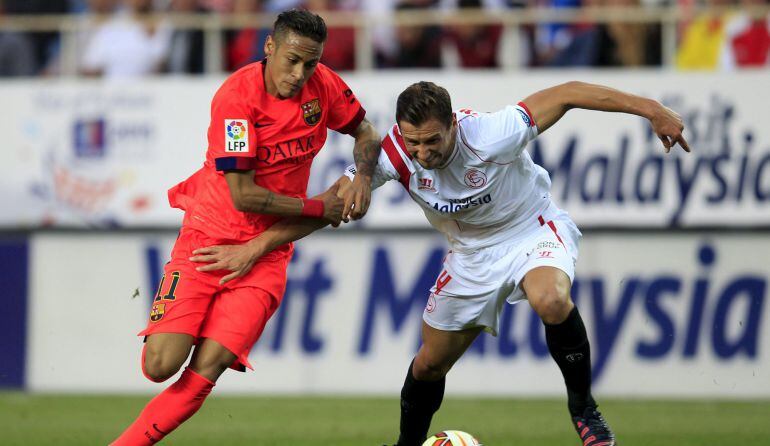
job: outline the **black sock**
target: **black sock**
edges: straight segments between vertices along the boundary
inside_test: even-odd
[[[409,368],[401,393],[401,405],[400,434],[397,446],[420,446],[427,436],[433,414],[439,409],[443,398],[445,383],[445,377],[438,381],[419,381],[414,378],[412,373],[414,360]]]
[[[582,415],[586,407],[596,405],[591,393],[591,373],[590,348],[584,324],[576,306],[575,306],[564,322],[553,325],[545,324],[546,339],[549,351],[563,374],[568,394],[568,407],[572,416]]]

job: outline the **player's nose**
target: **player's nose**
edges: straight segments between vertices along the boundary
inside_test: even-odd
[[[304,73],[303,69],[301,65],[297,64],[298,65],[293,68],[291,75],[295,80],[298,83],[302,82],[302,81],[304,77]]]

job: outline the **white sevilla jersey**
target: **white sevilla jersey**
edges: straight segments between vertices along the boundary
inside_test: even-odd
[[[536,219],[550,204],[550,179],[546,171],[535,163],[524,149],[528,142],[537,136],[537,128],[526,106],[520,102],[517,106],[510,105],[496,113],[481,113],[466,109],[454,112],[458,122],[458,132],[454,149],[445,167],[429,170],[423,168],[407,151],[397,125],[393,126],[384,139],[372,185],[374,189],[389,180],[397,180],[406,188],[413,200],[421,206],[432,226],[446,235],[454,251],[469,251],[490,246],[519,235],[531,227],[538,227]],[[352,166],[346,170],[346,175],[353,177],[356,169]]]

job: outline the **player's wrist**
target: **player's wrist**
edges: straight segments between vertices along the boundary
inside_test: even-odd
[[[268,250],[268,244],[263,239],[263,237],[258,237],[251,240],[247,244],[249,249],[249,253],[251,260],[255,260],[259,258],[265,254]]]
[[[324,215],[325,207],[323,201],[319,199],[302,199],[302,205],[301,216],[305,217],[318,218],[322,218]]]
[[[661,105],[657,100],[647,98],[643,98],[640,103],[638,107],[638,114],[647,119],[651,121],[654,119],[661,107]]]

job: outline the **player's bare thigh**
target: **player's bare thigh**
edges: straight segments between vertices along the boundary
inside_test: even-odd
[[[531,306],[546,324],[558,324],[565,320],[574,306],[570,296],[571,282],[569,276],[559,268],[548,266],[541,266],[533,269],[524,276],[521,286]]]
[[[182,366],[188,358],[194,342],[193,336],[187,334],[173,333],[156,333],[148,335],[144,348],[142,368],[146,376],[153,381],[158,382],[164,381],[175,374]]]
[[[453,365],[463,354],[483,329],[483,327],[478,327],[457,331],[445,331],[434,328],[423,321],[422,328],[422,337],[423,343],[414,361],[413,374],[415,379],[425,381],[437,381],[446,375]]]

